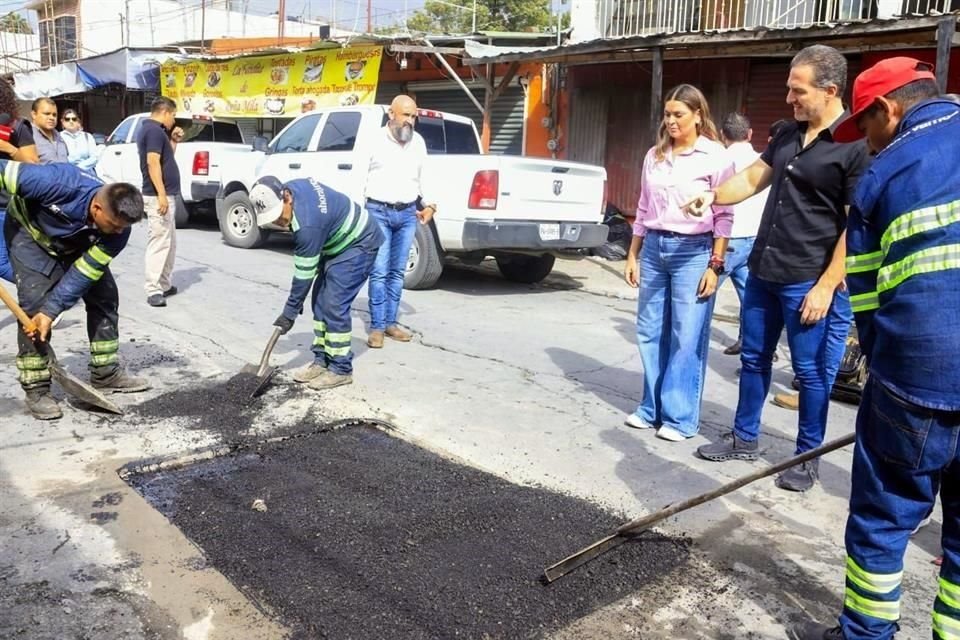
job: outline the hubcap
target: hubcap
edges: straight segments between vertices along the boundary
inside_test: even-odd
[[[249,208],[244,205],[236,205],[227,212],[227,219],[228,225],[237,236],[244,236],[249,234],[253,225],[253,216]]]

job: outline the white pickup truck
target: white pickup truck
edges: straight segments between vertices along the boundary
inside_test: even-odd
[[[221,186],[220,172],[228,157],[238,154],[249,155],[252,151],[250,144],[244,142],[241,131],[236,122],[203,115],[178,114],[175,124],[184,130],[185,138],[176,146],[175,157],[181,176],[181,200],[186,206],[177,207],[177,227],[185,225],[197,206],[204,205],[212,208]],[[143,184],[136,138],[144,120],[149,118],[149,112],[130,116],[121,122],[108,137],[95,169],[99,177],[109,182],[129,182],[139,187]]]
[[[467,118],[442,112],[419,110],[416,130],[424,137],[429,155],[424,172],[424,195],[439,206],[432,224],[418,227],[405,274],[405,288],[430,288],[441,275],[445,256],[476,264],[489,256],[494,257],[502,274],[510,280],[527,283],[539,282],[552,271],[556,252],[597,247],[607,240],[607,227],[601,224],[606,173],[603,167],[555,160],[482,154],[475,125]],[[310,176],[362,202],[372,144],[387,119],[386,106],[354,106],[319,110],[300,116],[283,129],[267,146],[263,157],[244,168],[231,166],[216,204],[221,233],[227,245],[246,248],[260,246],[273,227],[258,228],[247,193],[259,176],[273,175],[283,181]]]

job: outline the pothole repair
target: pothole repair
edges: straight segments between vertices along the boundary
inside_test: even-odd
[[[583,500],[539,488],[520,486],[418,447],[369,424],[357,424],[232,450],[231,454],[165,470],[127,474],[125,479],[201,548],[209,562],[265,610],[292,628],[294,638],[540,638],[642,588],[675,583],[689,556],[689,541],[648,533],[547,586],[541,582],[543,568],[614,529],[626,518]]]

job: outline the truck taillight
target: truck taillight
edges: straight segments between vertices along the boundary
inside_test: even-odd
[[[476,173],[473,180],[469,196],[468,205],[469,209],[496,209],[498,200],[499,182],[498,171],[494,170],[484,170]]]
[[[196,152],[193,158],[193,166],[192,171],[193,175],[209,175],[209,151],[199,151],[201,152]]]
[[[601,212],[601,216],[605,218],[607,208],[608,198],[607,185],[607,181],[605,178],[603,185],[603,194]]]

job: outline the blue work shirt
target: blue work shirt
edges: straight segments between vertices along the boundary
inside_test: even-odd
[[[920,407],[948,411],[960,411],[960,332],[954,322],[960,309],[960,105],[939,98],[914,105],[904,116],[890,145],[878,153],[857,187],[847,226],[847,279],[862,349],[868,359],[870,375],[904,400]]]

